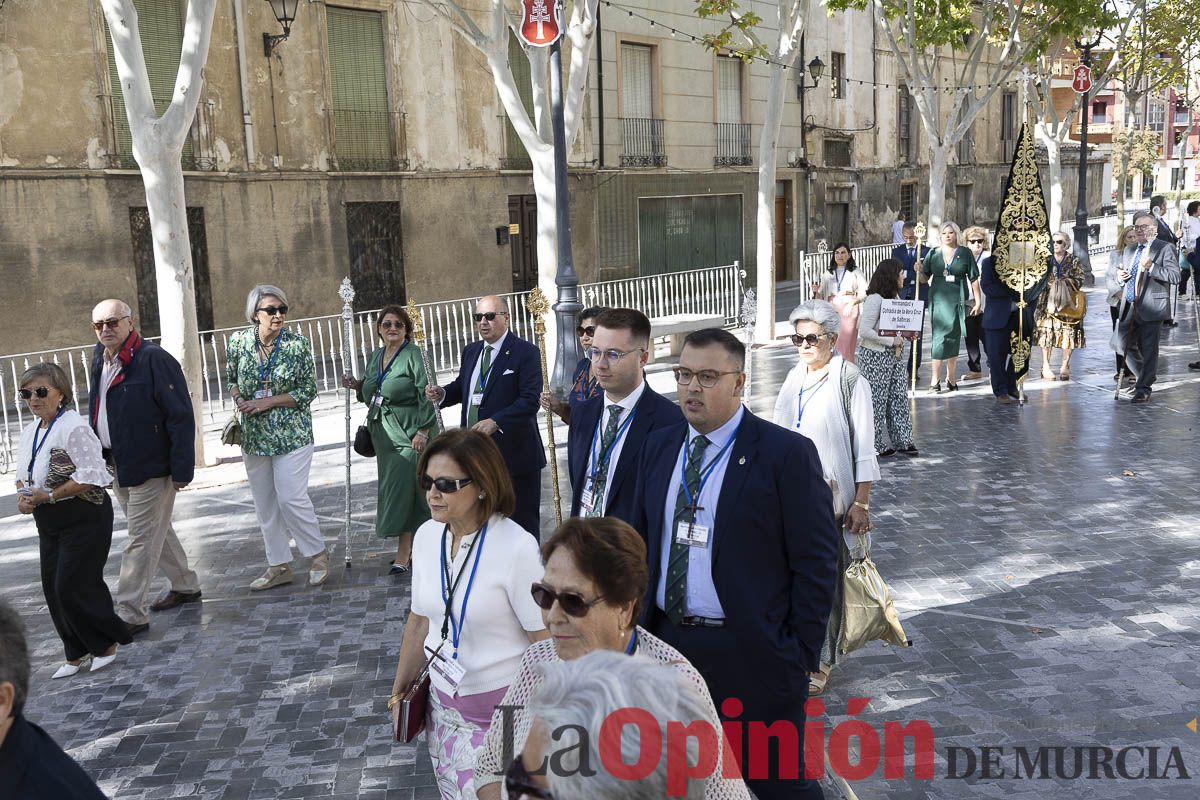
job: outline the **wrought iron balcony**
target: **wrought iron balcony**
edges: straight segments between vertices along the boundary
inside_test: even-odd
[[[387,111],[368,111],[345,109],[334,109],[334,148],[338,171],[394,171],[408,169],[404,136],[403,113]]]
[[[663,120],[654,118],[622,118],[623,132],[623,150],[620,161],[621,167],[662,167],[668,165],[664,149]]]
[[[752,164],[750,145],[750,124],[744,123],[716,123],[717,142],[716,155],[713,163],[718,166],[747,166]]]

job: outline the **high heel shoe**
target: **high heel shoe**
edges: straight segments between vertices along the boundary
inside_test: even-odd
[[[96,657],[93,657],[91,665],[91,671],[94,672],[107,666],[113,662],[117,656],[117,648],[114,647],[113,652],[108,655]]]
[[[1050,366],[1044,364],[1042,367],[1041,374],[1042,379],[1048,381],[1056,381],[1057,377],[1053,371],[1048,367]]]
[[[82,668],[84,662],[81,660],[79,664],[72,664],[68,662],[61,665],[57,671],[52,675],[52,679],[59,679],[72,676],[78,673]]]

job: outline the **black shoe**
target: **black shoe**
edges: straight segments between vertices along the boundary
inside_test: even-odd
[[[398,575],[407,574],[411,568],[411,559],[408,563],[401,565],[397,565],[393,559],[389,564],[389,575]]]
[[[1190,362],[1187,367],[1191,370],[1200,370],[1200,360],[1195,362]]]
[[[931,393],[940,394],[942,391],[941,382],[933,384],[928,388]]]
[[[149,607],[151,611],[158,612],[171,609],[183,604],[200,601],[202,597],[202,592],[198,590],[194,592],[187,593],[171,590]]]
[[[1131,403],[1140,404],[1148,403],[1150,399],[1150,394],[1146,392],[1139,392],[1134,394],[1133,398],[1131,399]]]
[[[905,455],[911,457],[915,457],[919,455],[918,448],[914,445],[911,444],[907,447],[902,449],[900,452]]]
[[[995,399],[1002,404],[1011,404],[1016,401],[1010,396],[1006,394],[1001,394],[999,395],[995,395]]]
[[[958,390],[958,384],[953,382],[947,382],[948,390],[952,392]]]
[[[1177,327],[1178,323],[1172,319],[1168,319],[1163,322],[1163,326],[1170,328]]]
[[[126,621],[124,624],[128,633],[131,638],[146,632],[148,631],[150,626],[148,622],[139,624],[131,623]]]
[[[889,457],[895,454],[896,450],[892,448],[887,448],[876,455],[881,458]]]

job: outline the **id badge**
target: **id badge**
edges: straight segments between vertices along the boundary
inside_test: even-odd
[[[466,674],[465,668],[455,659],[440,653],[433,657],[430,667],[430,682],[446,695],[457,696],[461,684]],[[427,654],[430,649],[426,648]]]
[[[383,402],[383,396],[376,394],[372,400],[372,406],[377,408],[382,406]]]
[[[471,395],[471,405],[478,407],[482,404],[483,396],[483,392],[476,392]]]
[[[710,530],[708,526],[697,524],[690,524],[682,521],[677,525],[676,537],[676,541],[694,547],[707,547],[709,542]]]
[[[584,489],[581,494],[581,506],[583,510],[590,512],[594,510],[595,497],[593,489],[589,487]]]
[[[271,389],[267,388],[261,388],[263,389],[256,390],[254,394],[254,400],[263,399],[272,397],[273,393]]]
[[[956,276],[948,272],[944,276],[946,282],[950,283],[954,283],[956,279]]]

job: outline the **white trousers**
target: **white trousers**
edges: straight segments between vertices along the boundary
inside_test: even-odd
[[[308,483],[314,448],[311,444],[286,454],[275,456],[243,455],[245,466],[259,524],[263,535],[268,565],[275,566],[291,563],[292,555],[289,539],[294,539],[302,556],[311,557],[326,549],[313,504],[308,494]]]
[[[125,487],[114,481],[114,492],[128,523],[128,542],[124,551],[117,591],[114,597],[117,612],[127,623],[142,624],[148,621],[148,592],[156,571],[168,577],[171,590],[186,593],[196,592],[200,589],[196,573],[189,568],[187,556],[172,526],[171,519],[176,492],[170,475],[151,479],[137,486]]]

